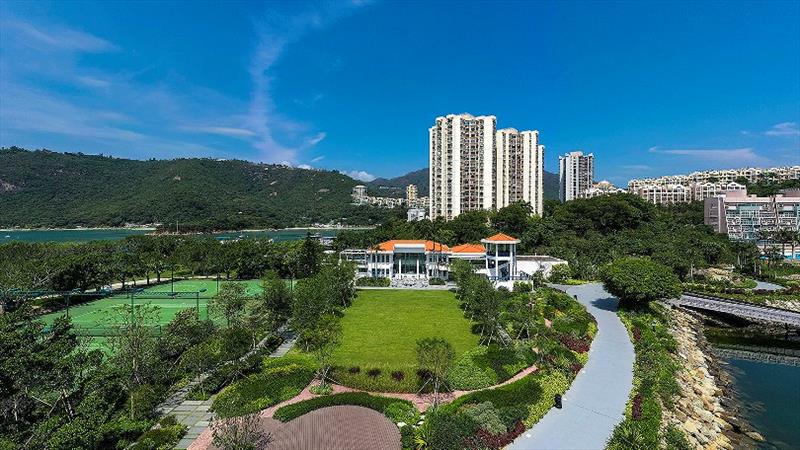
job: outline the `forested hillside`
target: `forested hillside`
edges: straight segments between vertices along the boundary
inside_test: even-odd
[[[337,172],[298,169],[280,165],[268,165],[236,160],[188,159],[138,161],[101,156],[45,151],[30,151],[13,147],[0,149],[0,227],[120,226],[125,224],[170,223],[177,221],[182,225],[208,229],[234,229],[296,226],[340,221],[347,224],[365,224],[377,222],[387,213],[385,209],[350,206],[350,194],[357,181]]]
[[[416,184],[418,188],[418,196],[427,196],[429,192],[429,172],[428,168],[423,168],[392,179],[378,178],[368,183],[367,184],[370,195],[394,197],[405,197],[405,189],[408,184]],[[559,179],[557,174],[543,171],[544,199],[558,199],[559,187]]]

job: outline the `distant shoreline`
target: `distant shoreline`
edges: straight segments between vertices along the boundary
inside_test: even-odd
[[[154,231],[157,229],[153,227],[86,227],[82,228],[0,228],[0,232],[30,231],[102,231],[109,230],[120,231],[124,230],[139,231]]]
[[[0,228],[0,232],[18,232],[41,231],[124,231],[128,230],[133,231],[157,231],[156,227],[86,227],[82,228]],[[220,233],[243,232],[263,232],[286,231],[311,230],[318,230],[322,231],[331,230],[365,230],[375,228],[372,226],[328,226],[324,227],[316,226],[310,226],[306,227],[293,227],[273,229],[274,228],[260,229],[224,230],[210,232],[207,234]]]

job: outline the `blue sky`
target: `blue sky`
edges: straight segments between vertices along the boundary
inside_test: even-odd
[[[499,127],[537,129],[546,148],[546,169],[556,172],[558,154],[578,149],[596,153],[596,176],[622,185],[631,177],[682,173],[703,168],[800,164],[800,2],[426,2],[420,1],[281,2],[5,2],[0,3],[0,145],[105,154],[138,159],[201,156],[244,159],[340,170],[364,178],[396,175],[427,166],[427,129],[438,115],[463,112],[497,115]]]

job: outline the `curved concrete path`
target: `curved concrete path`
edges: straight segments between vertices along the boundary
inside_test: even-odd
[[[758,280],[755,280],[757,285],[754,289],[757,289],[773,291],[783,290],[784,288],[783,286],[776,284],[762,281]]]
[[[577,376],[564,396],[562,409],[553,408],[536,424],[520,436],[507,448],[517,450],[542,449],[603,449],[617,424],[623,420],[625,408],[632,386],[635,353],[626,329],[616,314],[618,300],[604,290],[599,282],[575,286],[556,286],[572,295],[577,295],[578,299],[597,320],[598,331],[591,346],[588,363]]]

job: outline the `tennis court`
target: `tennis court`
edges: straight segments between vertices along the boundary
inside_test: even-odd
[[[164,325],[170,322],[181,310],[199,307],[200,316],[203,320],[208,317],[208,301],[218,292],[218,282],[214,279],[193,279],[177,281],[148,287],[132,296],[134,305],[150,304],[159,308],[158,325]],[[84,330],[92,334],[102,335],[103,330],[114,328],[110,322],[116,315],[114,308],[120,305],[131,305],[131,297],[130,293],[123,293],[69,307],[69,315],[72,319],[74,326],[79,330]],[[245,284],[247,294],[254,295],[261,291],[260,285],[261,281],[257,280],[230,281]],[[65,314],[66,308],[56,312],[42,316],[42,320],[47,324],[52,323],[56,318]],[[221,280],[220,285],[226,282]]]

